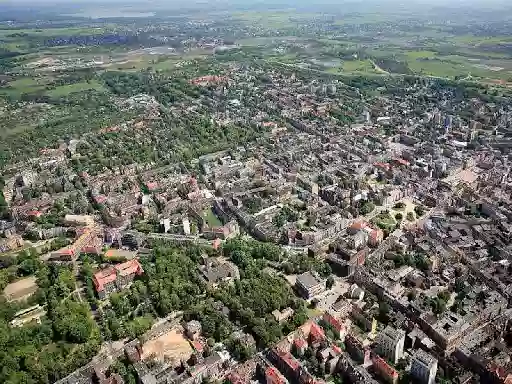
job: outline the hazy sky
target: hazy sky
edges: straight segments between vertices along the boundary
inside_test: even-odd
[[[510,0],[312,0],[198,0],[0,0],[0,5],[17,6],[21,8],[25,6],[42,7],[53,7],[58,4],[67,8],[86,8],[91,9],[97,5],[106,8],[111,4],[117,6],[121,4],[128,7],[142,8],[146,11],[165,8],[172,9],[201,7],[205,10],[212,10],[219,7],[226,8],[230,6],[247,7],[254,5],[261,9],[267,3],[271,9],[281,6],[306,8],[311,7],[321,11],[322,5],[332,8],[338,6],[345,9],[351,5],[359,9],[387,4],[410,9],[418,5],[423,8],[444,6],[448,8],[456,8],[461,6],[484,9],[489,8],[499,9],[506,6],[510,6]]]

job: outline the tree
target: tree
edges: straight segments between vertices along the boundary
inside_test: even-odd
[[[425,212],[423,207],[421,206],[416,206],[414,209],[415,212],[418,217],[419,217],[423,216]]]
[[[333,276],[329,276],[327,279],[326,284],[327,289],[330,289],[334,286],[335,282],[334,278]]]
[[[399,212],[395,214],[395,218],[397,222],[401,222],[403,218],[403,214]]]
[[[362,215],[366,215],[374,211],[375,207],[375,204],[371,202],[365,202],[361,208],[360,212]]]
[[[387,324],[389,321],[389,314],[391,310],[391,308],[388,303],[387,303],[383,301],[379,302],[379,318],[380,322]]]

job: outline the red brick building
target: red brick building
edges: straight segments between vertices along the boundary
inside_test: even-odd
[[[93,279],[94,285],[100,299],[102,299],[112,293],[121,290],[130,284],[136,276],[143,274],[144,271],[138,260],[130,260],[130,261],[102,270],[94,274]]]
[[[399,375],[397,371],[392,367],[383,359],[377,355],[373,355],[372,358],[373,367],[376,373],[380,376],[387,382],[391,384],[396,384],[398,381]]]

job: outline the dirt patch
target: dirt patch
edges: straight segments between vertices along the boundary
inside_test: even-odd
[[[36,277],[29,277],[15,282],[8,285],[5,289],[3,294],[7,301],[18,301],[23,300],[29,297],[36,292],[38,288],[36,281]]]
[[[184,359],[188,359],[191,355],[193,351],[188,341],[182,334],[182,330],[178,328],[179,329],[172,329],[160,336],[145,343],[142,347],[142,360],[150,359],[154,359],[159,361],[178,362]]]

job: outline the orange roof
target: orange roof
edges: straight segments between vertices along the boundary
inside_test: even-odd
[[[411,164],[407,161],[403,159],[399,158],[395,159],[394,160],[394,161],[402,165],[406,165],[407,166]]]
[[[386,163],[378,162],[377,162],[373,164],[375,165],[373,166],[387,170],[391,169],[390,168],[390,165]]]
[[[117,275],[126,276],[134,274],[139,275],[144,272],[138,260],[130,260],[130,261],[102,270],[94,274],[93,279],[97,291],[104,291],[104,285],[113,282],[117,279]]]
[[[341,346],[340,348],[338,345],[333,344],[331,347],[334,352],[338,354],[341,354],[342,352]]]
[[[370,233],[370,237],[375,240],[380,236],[383,235],[383,231],[380,229],[373,229]]]
[[[238,373],[230,373],[226,378],[226,380],[230,382],[232,384],[240,384],[244,383],[244,382]]]
[[[194,341],[193,343],[192,341],[192,345],[195,350],[199,352],[202,352],[203,350],[204,349],[202,344],[198,341]]]
[[[306,347],[307,346],[307,342],[303,339],[301,338],[299,338],[294,340],[294,345],[298,348]]]
[[[94,274],[93,279],[95,285],[96,291],[103,291],[104,289],[104,285],[110,283],[114,282],[117,278],[116,273],[114,268],[110,267],[110,268],[105,269],[98,272]]]
[[[82,253],[95,254],[99,254],[101,250],[100,251],[99,247],[91,246],[84,246],[81,251]]]
[[[272,367],[268,367],[265,372],[265,375],[267,379],[267,383],[278,384],[283,384],[286,382],[283,376],[282,375],[276,368]]]
[[[60,250],[58,253],[62,255],[68,255],[73,256],[75,253],[73,249],[62,249],[64,250]]]
[[[141,275],[144,272],[141,265],[140,265],[139,261],[134,259],[124,263],[116,265],[114,267],[118,274],[122,275],[120,276],[125,276],[133,274]]]
[[[300,368],[300,363],[296,360],[290,352],[286,352],[278,350],[277,351],[277,355],[279,356],[283,363],[285,363],[292,371],[296,371]]]
[[[369,225],[366,221],[362,220],[358,220],[351,224],[350,229],[357,230],[361,230],[366,228],[370,226]]]
[[[310,337],[313,342],[323,340],[325,337],[325,333],[323,329],[317,324],[316,323],[312,323],[310,331]]]
[[[392,367],[383,359],[380,357],[376,355],[375,354],[372,358],[373,364],[384,374],[389,377],[396,378],[398,377],[398,372]]]
[[[339,332],[340,332],[346,329],[346,328],[340,321],[333,317],[330,313],[326,312],[325,312],[323,316],[323,320],[330,324],[331,326]]]

